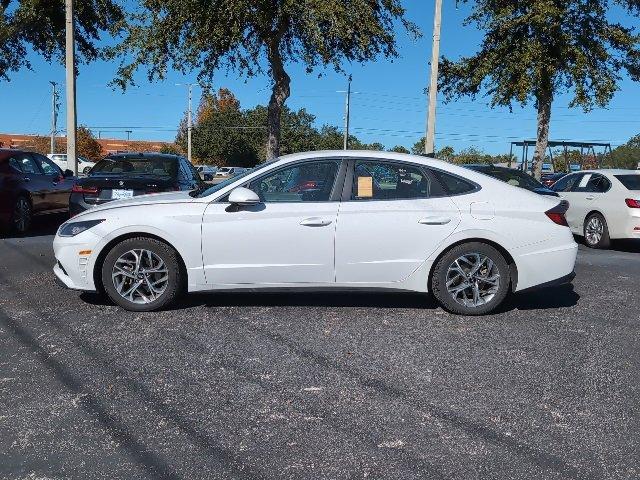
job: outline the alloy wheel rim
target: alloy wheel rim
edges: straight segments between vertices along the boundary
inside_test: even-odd
[[[597,217],[592,217],[587,224],[586,231],[586,235],[587,242],[591,245],[595,245],[599,243],[602,237],[604,229],[604,226],[601,220]]]
[[[467,253],[459,257],[449,266],[446,276],[446,288],[450,295],[457,303],[466,307],[478,307],[489,303],[496,295],[500,287],[500,274],[497,266],[491,258],[481,253]]]
[[[28,228],[29,218],[29,210],[30,210],[28,202],[24,198],[20,198],[16,204],[14,218],[15,218],[14,222],[16,229],[20,232],[24,232]]]
[[[163,295],[168,285],[169,280],[167,267],[162,258],[152,251],[145,249],[133,249],[124,253],[116,260],[112,269],[112,279],[114,287],[120,296],[131,303],[140,304],[147,304],[155,301]]]

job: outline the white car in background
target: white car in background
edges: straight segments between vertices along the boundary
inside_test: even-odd
[[[54,240],[55,274],[69,288],[88,291],[104,290],[116,304],[133,311],[152,311],[168,306],[181,292],[272,289],[396,290],[431,293],[448,311],[472,315],[488,313],[500,305],[509,292],[571,281],[578,248],[564,218],[566,203],[555,197],[541,196],[479,173],[434,159],[388,152],[358,151],[326,151],[288,155],[203,190],[155,194],[114,201],[81,214],[61,225]]]
[[[202,180],[207,181],[212,180],[218,170],[217,167],[209,165],[194,165]]]
[[[64,171],[67,170],[72,170],[71,166],[67,163],[67,154],[59,154],[47,154],[47,157],[50,159]],[[78,173],[87,174],[90,170],[96,163],[77,155],[78,169]]]
[[[217,171],[215,175],[217,177],[231,177],[236,176],[243,173],[249,169],[238,167],[222,167],[217,170]]]
[[[640,239],[640,170],[603,169],[577,172],[567,175],[558,180],[551,188],[568,201],[570,206],[566,214],[567,221],[573,233],[583,237],[587,246],[595,248],[608,248],[611,239]]]

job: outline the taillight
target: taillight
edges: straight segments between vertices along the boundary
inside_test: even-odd
[[[625,199],[625,201],[626,205],[630,208],[640,208],[640,200],[632,199]]]
[[[97,194],[99,190],[96,186],[90,187],[86,187],[78,184],[74,184],[72,188],[72,192],[76,193],[89,194]]]
[[[563,226],[568,227],[568,224],[566,220],[565,214],[569,207],[569,202],[562,200],[558,205],[547,211],[545,213],[550,220],[559,225]]]

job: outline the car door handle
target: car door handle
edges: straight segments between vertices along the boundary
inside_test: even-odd
[[[436,216],[432,217],[427,217],[421,218],[418,222],[419,224],[428,225],[442,225],[447,224],[451,222],[451,218],[447,217],[439,217]]]
[[[330,225],[333,221],[329,220],[316,217],[310,217],[312,218],[307,218],[302,220],[299,225],[313,227],[326,226]]]
[[[31,179],[28,177],[24,177],[23,179],[25,182],[29,182]]]
[[[596,197],[592,196],[587,196],[586,199],[588,200],[592,200]]]

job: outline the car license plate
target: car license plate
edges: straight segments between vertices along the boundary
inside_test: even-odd
[[[112,189],[112,194],[111,198],[114,199],[128,199],[133,197],[133,190],[124,190],[114,189],[113,191]]]

